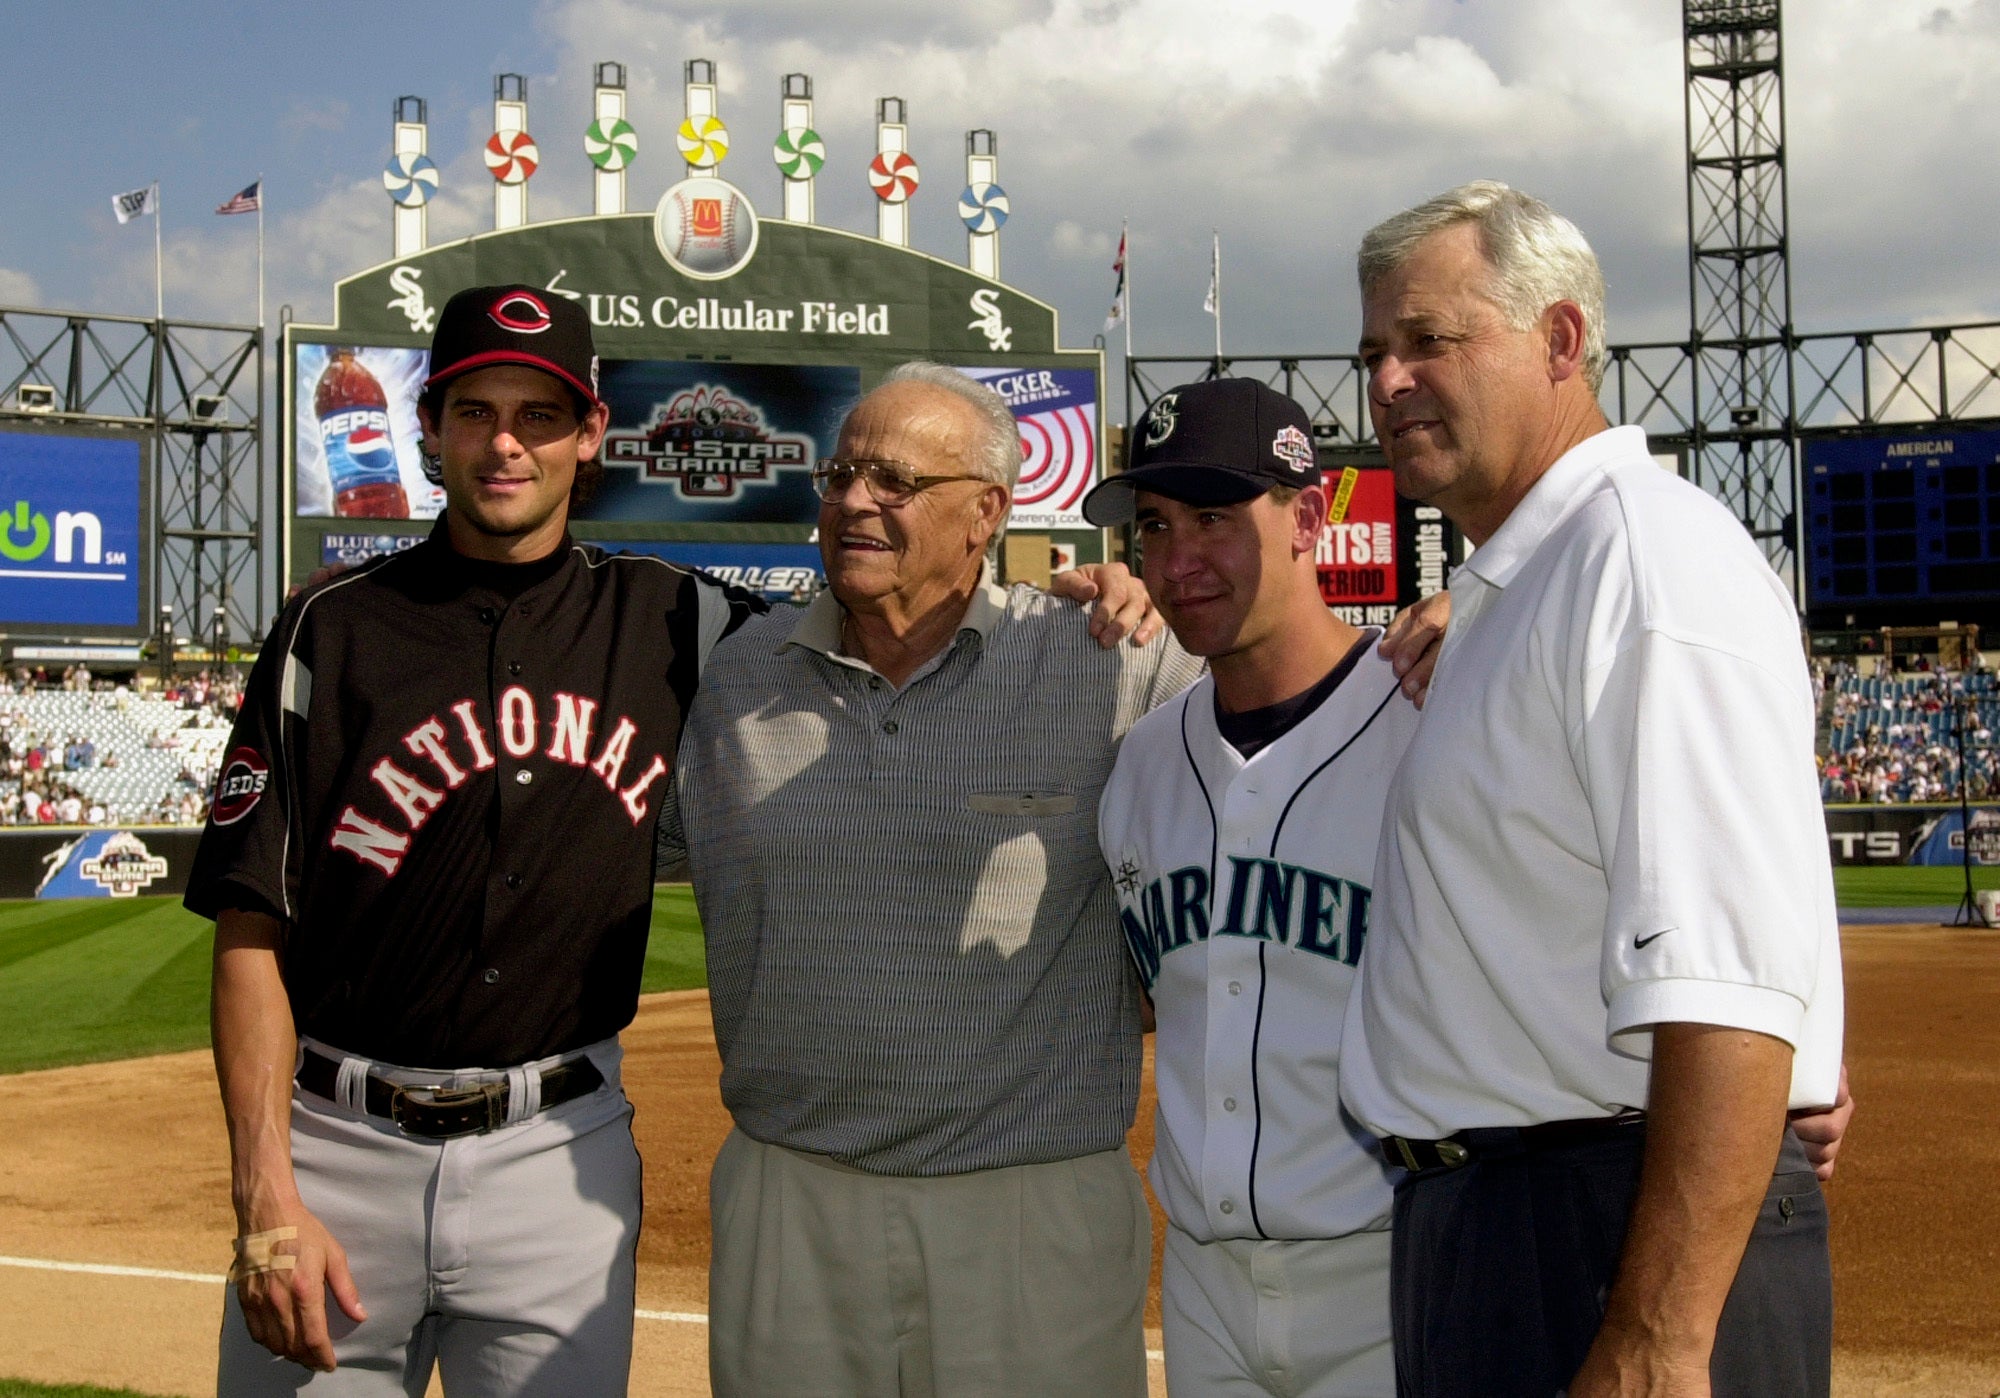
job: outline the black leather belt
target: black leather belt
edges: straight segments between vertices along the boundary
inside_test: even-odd
[[[1460,1132],[1441,1140],[1424,1140],[1390,1136],[1378,1139],[1387,1162],[1414,1171],[1458,1168],[1477,1159],[1597,1143],[1624,1138],[1626,1133],[1643,1126],[1647,1114],[1634,1108],[1608,1117],[1556,1121],[1519,1127],[1479,1128]]]
[[[370,1072],[366,1077],[362,1105],[367,1114],[394,1122],[404,1134],[427,1139],[446,1139],[489,1132],[506,1124],[511,1087],[506,1077],[465,1086],[398,1084]],[[605,1083],[601,1073],[588,1058],[578,1058],[541,1071],[540,1109],[545,1110],[593,1092]],[[336,1102],[341,1062],[307,1047],[295,1080],[303,1090]]]

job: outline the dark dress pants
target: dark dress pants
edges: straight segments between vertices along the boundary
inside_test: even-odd
[[[1639,1182],[1644,1128],[1629,1128],[1586,1144],[1523,1150],[1508,1130],[1464,1133],[1483,1144],[1467,1166],[1411,1174],[1397,1188],[1392,1236],[1392,1303],[1399,1398],[1548,1398],[1562,1394],[1590,1348],[1601,1322]],[[1830,1385],[1832,1295],[1825,1202],[1796,1135],[1787,1130],[1772,1180],[1720,1321],[1711,1369],[1714,1398],[1826,1398]]]

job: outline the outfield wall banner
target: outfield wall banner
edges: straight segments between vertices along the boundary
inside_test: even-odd
[[[1872,865],[1959,866],[1965,849],[1964,825],[1957,807],[1880,805],[1827,807],[1825,812],[1833,862],[1838,865]],[[2000,806],[1973,806],[1971,858],[1974,866],[2000,866]]]
[[[1100,479],[1098,413],[1095,370],[959,366],[964,372],[994,389],[1007,403],[1016,418],[1022,442],[1023,460],[1008,527],[1019,530],[1092,528],[1082,514],[1081,500]]]
[[[149,491],[146,480],[146,441],[133,433],[82,429],[12,430],[0,431],[0,627],[12,632],[101,634],[144,632],[148,626],[146,577]]]
[[[0,829],[0,898],[115,898],[184,893],[202,828],[198,827],[111,827],[89,830],[28,827]]]

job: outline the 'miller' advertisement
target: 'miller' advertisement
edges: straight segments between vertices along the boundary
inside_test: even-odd
[[[573,516],[581,521],[810,522],[818,510],[810,479],[811,463],[832,448],[842,415],[860,395],[860,370],[842,366],[784,366],[706,362],[615,360],[602,364],[599,390],[610,411],[610,425],[600,453],[605,479],[593,499]],[[295,509],[301,517],[434,520],[443,508],[444,494],[423,475],[416,399],[429,369],[424,350],[304,345],[298,347],[295,437]]]

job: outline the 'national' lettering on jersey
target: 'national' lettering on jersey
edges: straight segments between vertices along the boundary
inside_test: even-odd
[[[393,756],[382,756],[369,767],[369,776],[396,813],[366,813],[355,804],[346,805],[329,834],[329,846],[394,877],[415,834],[471,773],[495,768],[494,724],[480,714],[477,700],[467,699],[450,704],[403,735],[399,745],[415,758],[401,767]],[[590,770],[636,828],[650,814],[654,788],[667,777],[668,763],[657,750],[641,766],[633,755],[640,728],[623,714],[599,731],[600,702],[561,691],[540,703],[527,688],[514,684],[500,694],[498,750],[524,763],[514,780],[529,783],[539,778],[537,756],[549,763]],[[541,744],[544,721],[548,740]]]
[[[1367,932],[1370,889],[1347,878],[1275,859],[1230,855],[1222,872],[1226,885],[1222,899],[1210,900],[1207,869],[1198,865],[1185,866],[1140,885],[1138,867],[1129,860],[1117,871],[1122,925],[1135,964],[1149,992],[1157,981],[1163,957],[1213,936],[1253,938],[1282,944],[1353,967],[1357,963]],[[1219,924],[1211,928],[1211,906],[1221,906]]]
[[[236,908],[286,923],[285,987],[299,1032],[362,1058],[443,1068],[527,1063],[604,1040],[628,1023],[636,1005],[652,902],[655,838],[687,709],[714,644],[765,603],[670,562],[568,543],[533,564],[487,565],[457,554],[441,524],[425,542],[307,589],[288,604],[250,676],[209,823],[189,875],[187,905],[208,917]]]

